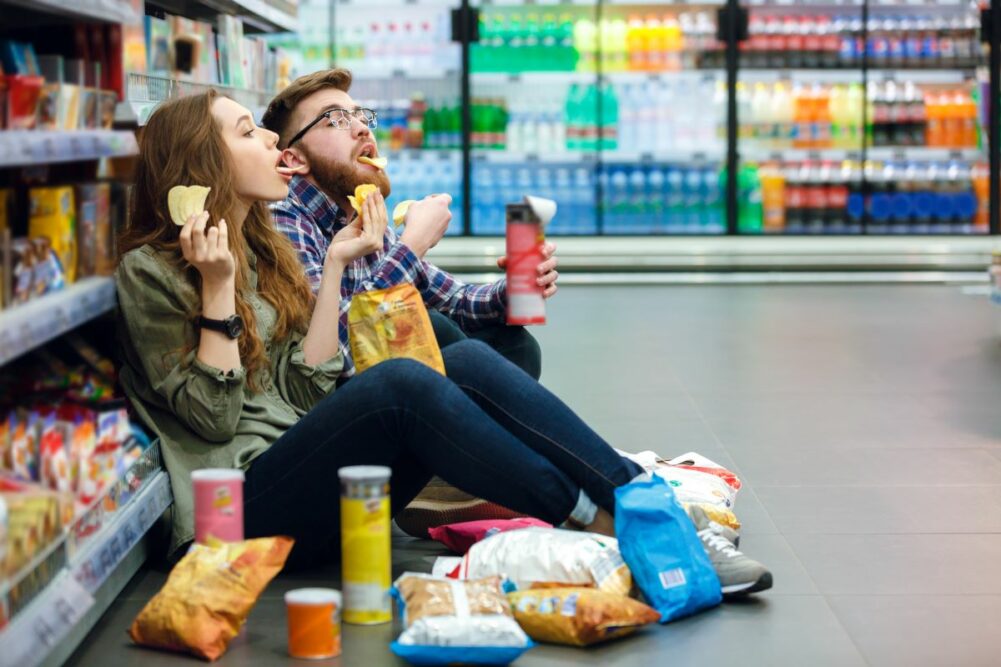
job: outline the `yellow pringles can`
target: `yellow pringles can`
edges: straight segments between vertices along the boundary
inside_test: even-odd
[[[389,482],[391,474],[390,468],[382,466],[349,466],[338,470],[341,488],[341,540],[342,560],[343,622],[351,624],[371,625],[391,622],[392,616],[390,595],[391,577],[391,543]]]

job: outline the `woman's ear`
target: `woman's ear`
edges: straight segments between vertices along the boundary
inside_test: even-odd
[[[287,148],[282,151],[282,161],[289,170],[297,174],[302,175],[308,174],[310,170],[308,160],[297,148]]]

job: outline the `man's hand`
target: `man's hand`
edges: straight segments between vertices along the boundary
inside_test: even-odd
[[[388,223],[388,216],[384,199],[379,192],[370,195],[362,206],[362,210],[353,221],[340,230],[332,239],[326,254],[325,263],[332,262],[343,268],[357,258],[382,250],[385,231]]]
[[[438,243],[445,233],[452,218],[452,214],[448,208],[452,200],[451,196],[447,194],[437,194],[428,196],[410,206],[405,217],[406,226],[400,240],[410,248],[418,257],[423,258],[427,251]]]
[[[558,263],[558,259],[555,255],[556,251],[556,244],[547,241],[542,248],[543,261],[538,265],[537,270],[538,275],[537,282],[539,286],[544,287],[543,297],[547,299],[551,297],[557,292],[558,288],[556,283],[559,275],[556,269]],[[503,256],[497,259],[497,264],[500,269],[505,270],[507,266],[507,257]]]

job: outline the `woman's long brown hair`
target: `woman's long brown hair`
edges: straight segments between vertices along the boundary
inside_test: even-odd
[[[290,242],[275,229],[270,212],[262,201],[254,202],[242,224],[234,220],[238,206],[231,156],[211,111],[212,104],[220,95],[212,89],[206,93],[179,98],[162,104],[150,117],[140,136],[140,149],[129,223],[120,233],[118,242],[119,256],[144,245],[167,252],[200,296],[201,292],[200,273],[183,259],[179,239],[181,228],[172,222],[168,211],[167,192],[175,185],[203,185],[212,187],[205,206],[213,226],[220,219],[227,219],[229,244],[236,261],[236,309],[244,321],[246,331],[239,341],[239,351],[251,390],[259,390],[256,372],[270,365],[257,329],[256,316],[247,299],[252,292],[247,249],[257,256],[258,294],[274,307],[277,317],[272,339],[281,341],[294,331],[305,332],[312,312],[313,296],[303,269]],[[190,304],[189,316],[192,320],[200,314],[201,302]],[[197,341],[191,340],[189,350],[193,349]]]

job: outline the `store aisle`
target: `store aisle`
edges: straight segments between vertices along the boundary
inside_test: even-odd
[[[538,647],[515,664],[522,666],[576,664],[648,667],[655,664],[814,665],[887,665],[996,664],[995,632],[1001,613],[1001,388],[1001,344],[994,310],[983,297],[964,296],[956,287],[665,287],[565,288],[550,305],[550,325],[538,330],[545,351],[543,380],[618,447],[673,455],[695,450],[739,472],[745,483],[734,509],[744,524],[741,547],[773,571],[776,587],[762,595],[592,650]],[[165,573],[145,569],[133,580],[70,662],[74,665],[194,665],[196,660],[133,648],[124,632],[134,615],[163,582]],[[286,657],[283,591],[304,585],[338,585],[335,566],[328,573],[280,577],[269,588],[220,665],[301,664]],[[401,664],[386,647],[397,629],[345,627],[345,656],[328,664],[361,667]],[[429,570],[440,548],[400,536],[394,546],[395,569]]]

